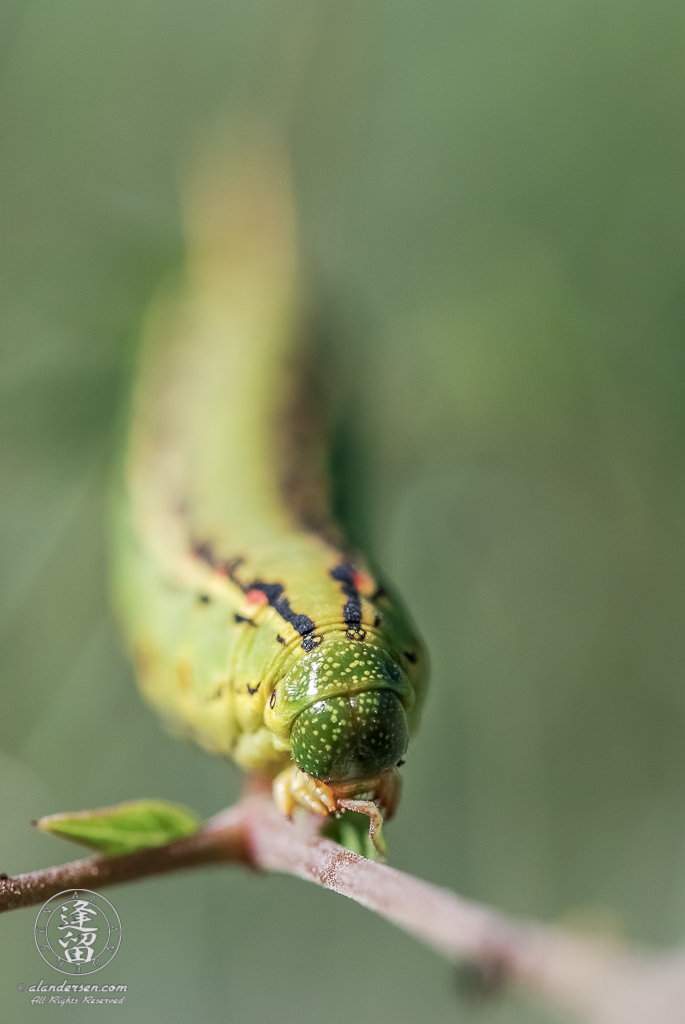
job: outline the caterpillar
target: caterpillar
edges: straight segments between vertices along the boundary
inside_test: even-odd
[[[336,814],[340,799],[374,799],[387,817],[393,815],[401,792],[398,769],[417,724],[427,678],[427,654],[408,613],[390,587],[346,541],[331,515],[322,439],[304,339],[305,290],[298,260],[294,206],[287,162],[277,144],[263,138],[207,160],[196,173],[186,201],[187,253],[183,275],[156,295],[146,315],[131,400],[125,450],[114,503],[111,564],[113,599],[142,693],[174,732],[190,737],[209,752],[231,758],[245,770],[270,777],[277,806],[288,816],[300,805],[322,815]]]

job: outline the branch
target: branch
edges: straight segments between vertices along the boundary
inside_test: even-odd
[[[201,865],[238,863],[257,869],[291,874],[345,895],[387,919],[452,961],[468,959],[488,977],[514,982],[558,1008],[572,1011],[591,1024],[685,1024],[685,953],[658,956],[579,936],[565,930],[512,919],[385,865],[365,859],[318,835],[318,823],[294,824],[284,819],[267,796],[250,796],[211,819],[204,830],[191,837],[163,846],[117,857],[85,859],[0,881],[0,912],[41,903],[66,888],[98,888]]]

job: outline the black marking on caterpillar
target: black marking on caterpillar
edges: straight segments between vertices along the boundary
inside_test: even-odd
[[[268,583],[257,579],[247,584],[240,582],[235,575],[235,571],[244,560],[240,557],[228,560],[217,559],[211,545],[205,541],[193,545],[193,552],[213,569],[226,575],[245,593],[256,590],[264,594],[269,605],[304,638],[301,645],[305,651],[309,651],[321,641],[312,644],[308,638],[316,628],[315,623],[307,615],[294,612],[288,599],[284,594],[284,586],[279,583]]]
[[[374,619],[374,626],[375,628],[379,627],[382,621],[382,616],[379,614],[377,614]]]
[[[347,600],[343,608],[343,619],[348,628],[347,635],[350,639],[364,640],[366,635],[361,627],[362,617],[362,607],[358,589],[355,581],[356,569],[351,563],[341,563],[330,571],[330,576],[341,584],[341,588]]]
[[[222,572],[238,585],[240,585],[234,575],[235,571],[244,560],[240,557],[235,557],[237,558],[218,562],[217,567],[218,571]]]
[[[204,542],[202,543],[195,543],[192,548],[194,555],[212,567],[214,567],[215,563],[214,555],[210,545]]]
[[[305,636],[300,646],[307,652],[309,652],[320,644],[322,640],[322,638],[318,636],[309,634],[310,635]]]
[[[277,691],[273,690],[269,699],[269,707],[273,709],[275,705],[276,701],[276,692]]]
[[[246,623],[256,628],[257,628],[257,624],[252,620],[237,613],[234,613],[234,621],[237,623]]]
[[[209,595],[203,593],[199,594],[197,599],[200,604],[209,604],[211,599]]]
[[[301,636],[306,637],[315,630],[315,623],[307,615],[294,612],[288,599],[284,594],[284,586],[279,583],[268,583],[257,579],[248,585],[241,585],[242,589],[246,592],[257,590],[264,594],[270,607],[273,607],[282,619],[290,624]]]
[[[404,651],[404,656],[413,664],[417,662],[417,657],[416,653],[409,651]]]
[[[276,638],[277,642],[278,642],[283,645],[286,645],[287,641],[279,634],[277,634]]]
[[[235,569],[242,563],[243,559],[239,557],[227,560],[222,560],[217,558],[213,549],[209,542],[201,542],[193,544],[192,549],[193,553],[210,567],[216,571],[228,576],[232,581],[238,583],[234,576]]]
[[[254,688],[252,687],[248,684],[246,684],[248,693],[253,696],[258,691],[261,684],[261,682],[259,682]]]

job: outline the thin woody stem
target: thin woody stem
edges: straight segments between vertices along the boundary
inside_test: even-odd
[[[390,921],[451,960],[467,959],[479,966],[487,975],[517,982],[556,1007],[571,1010],[595,1024],[685,1024],[685,962],[680,953],[657,958],[548,926],[510,919],[497,912],[387,866],[367,860],[320,836],[316,823],[294,824],[283,818],[267,796],[249,796],[214,818],[196,835],[164,846],[116,857],[85,859],[0,881],[0,912],[38,904],[65,889],[95,889],[186,868],[234,863],[264,870],[291,874],[347,896]]]
[[[206,829],[188,838],[162,846],[113,857],[92,857],[0,880],[0,913],[41,903],[65,889],[86,888],[97,890],[105,887],[182,869],[222,863],[241,863],[249,866],[251,862],[246,845],[246,832],[243,821],[240,817],[235,824],[228,824],[223,829]]]

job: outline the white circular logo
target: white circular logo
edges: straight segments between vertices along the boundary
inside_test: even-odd
[[[106,966],[113,958],[118,950],[121,940],[121,923],[118,915],[111,903],[98,893],[88,890],[80,889],[63,891],[54,896],[44,904],[36,919],[34,933],[37,948],[46,963],[61,973],[83,975],[95,972]]]

